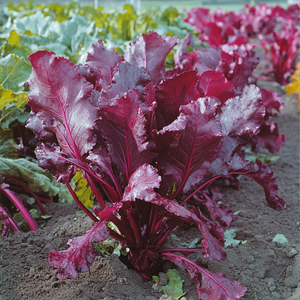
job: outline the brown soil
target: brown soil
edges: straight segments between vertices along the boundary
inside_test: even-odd
[[[262,188],[249,178],[243,177],[240,181],[240,190],[225,189],[224,203],[234,211],[241,211],[231,226],[237,229],[237,239],[247,240],[246,244],[227,248],[228,258],[222,262],[212,262],[205,259],[199,254],[192,254],[191,259],[215,272],[223,271],[226,277],[241,282],[248,290],[242,299],[261,300],[300,300],[300,287],[296,289],[300,279],[300,251],[298,235],[300,225],[299,206],[299,112],[296,104],[288,101],[283,115],[278,117],[280,131],[286,135],[286,144],[279,152],[280,159],[270,165],[278,180],[279,184],[280,195],[286,202],[286,209],[281,212],[275,211],[267,206]],[[152,288],[153,282],[144,282],[141,277],[121,263],[115,254],[106,259],[98,255],[89,273],[80,273],[78,278],[72,279],[58,280],[56,276],[57,271],[51,269],[48,263],[48,256],[51,249],[61,250],[66,249],[66,240],[82,234],[91,227],[92,221],[84,215],[75,215],[79,208],[74,204],[52,204],[47,207],[48,213],[52,215],[45,227],[35,232],[17,233],[6,238],[2,242],[2,247],[0,263],[1,272],[0,285],[0,300],[7,300],[80,300],[125,300],[129,299],[152,300],[158,299],[163,295]],[[181,270],[181,276],[185,281],[183,289],[186,293],[186,300],[197,300],[193,285],[187,273]],[[196,238],[194,228],[176,230],[176,234],[180,239],[180,243]],[[283,234],[288,240],[287,244],[281,244],[272,240],[277,233]],[[167,242],[172,246],[176,241],[170,238]],[[273,85],[267,87],[273,90],[279,87]]]

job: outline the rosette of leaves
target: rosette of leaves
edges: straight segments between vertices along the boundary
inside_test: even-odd
[[[102,40],[93,45],[84,64],[76,65],[50,51],[38,51],[29,57],[33,69],[27,84],[30,91],[28,105],[32,108],[26,128],[31,129],[39,141],[35,151],[40,167],[51,172],[58,182],[65,184],[78,204],[95,223],[82,237],[76,237],[68,241],[68,249],[61,251],[52,250],[49,257],[50,266],[58,269],[58,278],[76,278],[79,271],[88,271],[96,254],[92,244],[103,241],[110,236],[119,242],[122,248],[128,248],[127,256],[120,256],[123,262],[138,272],[144,279],[149,280],[160,271],[163,260],[169,260],[189,272],[191,278],[196,284],[198,299],[239,299],[247,289],[239,283],[225,278],[222,272],[215,274],[199,266],[187,258],[188,253],[199,252],[209,259],[217,261],[225,259],[223,226],[230,226],[234,214],[226,207],[220,207],[206,190],[217,178],[246,174],[263,187],[268,205],[277,210],[283,210],[284,202],[278,195],[277,181],[269,167],[259,161],[249,162],[239,155],[239,151],[246,141],[254,135],[263,123],[266,111],[260,90],[254,85],[247,86],[239,96],[232,95],[233,85],[225,79],[219,80],[220,74],[211,71],[206,74],[205,80],[194,69],[168,75],[165,66],[165,59],[170,51],[179,41],[177,37],[163,37],[152,31],[138,36],[137,41],[129,44],[123,56],[105,48]],[[198,227],[201,243],[194,248],[166,249],[161,246],[172,231],[185,223]],[[69,183],[79,169],[89,185],[97,202],[92,213],[78,200]],[[211,215],[204,214],[198,206],[188,204],[190,199],[201,198]]]

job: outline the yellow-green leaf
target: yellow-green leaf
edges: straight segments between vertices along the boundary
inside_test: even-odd
[[[12,90],[16,92],[22,91],[24,88],[24,84],[28,79],[32,69],[30,64],[28,60],[22,57],[23,58],[17,57],[19,56],[12,54],[7,55],[7,56],[0,59],[0,83],[4,88]]]
[[[22,123],[24,123],[28,117],[28,112],[25,112],[25,108],[28,98],[25,92],[17,94],[11,90],[5,89],[0,85],[0,128],[8,129],[11,122],[17,119]]]
[[[15,46],[19,47],[20,45],[20,37],[16,31],[14,30],[13,29],[10,33],[10,35],[7,39],[8,43],[14,46]]]
[[[75,192],[78,198],[83,205],[88,209],[92,208],[93,206],[93,199],[94,197],[91,188],[88,184],[88,183],[82,176],[80,171],[78,171],[75,175],[74,177],[76,186],[75,188]]]

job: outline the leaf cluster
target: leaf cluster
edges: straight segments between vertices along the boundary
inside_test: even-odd
[[[278,195],[277,181],[268,166],[259,161],[251,162],[244,159],[244,148],[264,125],[269,103],[263,100],[260,88],[246,82],[240,92],[233,81],[228,81],[221,71],[189,67],[183,64],[186,51],[183,46],[176,52],[178,66],[171,70],[166,69],[165,58],[179,41],[178,37],[162,36],[153,31],[137,36],[137,41],[129,43],[122,56],[106,48],[101,40],[92,46],[85,64],[76,64],[47,50],[34,52],[29,58],[33,68],[27,86],[30,90],[28,105],[32,108],[26,127],[32,130],[39,141],[35,151],[40,167],[51,172],[58,182],[65,184],[78,204],[95,223],[84,235],[68,241],[68,249],[61,251],[52,250],[49,257],[50,264],[58,270],[58,278],[77,277],[79,271],[87,271],[97,253],[92,244],[105,241],[109,236],[120,242],[121,247],[130,249],[122,260],[148,281],[160,271],[162,260],[166,259],[187,270],[195,283],[199,299],[238,299],[246,290],[238,283],[224,278],[222,273],[214,274],[198,266],[186,257],[189,253],[199,252],[211,260],[225,260],[224,239],[224,227],[229,227],[235,216],[227,206],[218,203],[222,196],[217,188],[219,179],[237,181],[236,175],[248,175],[263,187],[268,205],[277,210],[283,210],[284,202]],[[169,234],[178,227],[184,224],[197,226],[200,236],[193,244],[193,248],[165,249],[161,247]],[[92,212],[77,197],[69,183],[79,170],[88,184],[97,202]],[[208,49],[198,56],[216,54],[214,50]],[[208,209],[205,214],[201,209],[204,205]]]

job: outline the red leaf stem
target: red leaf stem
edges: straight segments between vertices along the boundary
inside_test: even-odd
[[[15,222],[5,210],[0,204],[0,213],[1,213],[8,219],[6,219],[10,227],[14,232],[18,231],[22,231],[21,230]]]
[[[83,205],[79,200],[76,194],[71,187],[70,184],[66,184],[67,187],[71,194],[73,198],[82,210],[95,222],[98,222],[98,219]]]
[[[0,191],[2,191],[8,198],[20,211],[20,212],[28,224],[31,229],[31,230],[35,231],[39,229],[38,225],[34,219],[31,215],[26,209],[21,200],[10,190],[6,188],[1,188],[0,186]]]
[[[24,188],[27,192],[29,192],[36,201],[41,211],[42,215],[46,215],[47,214],[40,200],[37,196],[37,195],[33,193],[31,189],[30,189],[24,184],[20,181],[16,179],[15,178],[8,175],[0,174],[0,176],[7,178],[8,178],[13,181],[14,181]]]

